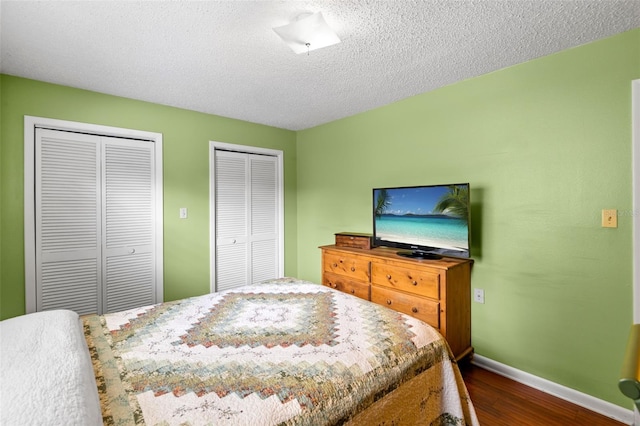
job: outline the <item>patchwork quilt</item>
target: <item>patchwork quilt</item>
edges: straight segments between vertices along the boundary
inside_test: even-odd
[[[389,418],[397,424],[406,408],[382,404],[388,394],[408,386],[421,376],[420,386],[411,389],[418,399],[411,410],[414,424],[478,424],[459,371],[443,338],[430,326],[414,318],[317,284],[290,278],[284,278],[222,292],[105,315],[84,317],[84,329],[96,376],[104,424],[119,425],[325,425],[356,423],[359,415],[373,409],[398,411]]]

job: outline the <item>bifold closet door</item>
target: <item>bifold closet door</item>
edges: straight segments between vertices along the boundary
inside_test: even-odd
[[[154,283],[155,279],[154,226],[155,215],[154,158],[153,143],[37,128],[35,151],[36,310],[71,309],[80,314],[111,312],[155,303]]]
[[[103,137],[102,151],[103,165],[102,180],[104,189],[102,195],[102,274],[103,312],[114,312],[155,303],[155,191],[154,148],[153,143],[146,141],[127,140]]]
[[[100,160],[101,142],[99,136],[80,134],[42,129],[36,129],[36,162],[35,167],[36,179],[35,192],[36,215],[36,310],[69,309],[81,314],[100,312],[102,304],[100,284],[101,276],[101,193]]]
[[[271,278],[276,278],[278,274],[279,255],[278,238],[278,185],[277,158],[270,156],[215,150],[215,222],[216,242],[215,265],[216,291],[229,289]]]

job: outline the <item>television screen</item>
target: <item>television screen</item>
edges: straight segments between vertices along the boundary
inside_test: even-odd
[[[448,256],[469,258],[470,254],[470,208],[469,183],[457,184],[386,188],[373,188],[373,229],[374,245],[399,248],[409,250],[399,252],[400,255],[418,258],[438,258],[442,256]]]

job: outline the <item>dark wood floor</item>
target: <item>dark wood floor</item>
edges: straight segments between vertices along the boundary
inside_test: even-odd
[[[625,424],[586,409],[486,370],[466,362],[459,365],[476,412],[481,426],[530,426],[557,426],[578,425],[601,426],[620,426]]]

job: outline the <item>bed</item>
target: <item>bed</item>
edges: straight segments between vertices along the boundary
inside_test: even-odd
[[[0,424],[55,424],[67,424],[152,425],[340,425],[474,425],[479,424],[459,371],[444,339],[432,327],[414,318],[320,285],[288,277],[226,291],[109,314],[81,318],[69,311],[43,312],[1,322]]]

